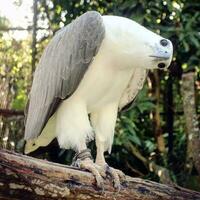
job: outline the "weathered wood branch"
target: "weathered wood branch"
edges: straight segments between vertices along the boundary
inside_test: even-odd
[[[72,167],[53,163],[4,150],[0,150],[0,199],[38,199],[42,200],[53,199],[74,199],[79,200],[92,199],[109,200],[113,199],[134,200],[171,200],[169,199],[178,200],[200,200],[200,193],[175,186],[169,186],[137,178],[127,177],[127,184],[122,186],[121,192],[115,192],[113,188],[112,184],[109,180],[105,180],[105,189],[104,193],[100,190],[96,188],[95,180],[92,174]]]

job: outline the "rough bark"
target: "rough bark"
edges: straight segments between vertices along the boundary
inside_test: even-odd
[[[79,169],[57,164],[11,152],[4,150],[0,150],[0,199],[38,199],[42,200],[53,199],[73,199],[79,200],[94,199],[109,200],[113,199],[134,200],[168,200],[172,199],[175,200],[200,200],[200,193],[182,188],[177,186],[170,186],[136,178],[127,177],[127,183],[122,186],[120,192],[115,192],[110,181],[105,179],[105,191],[103,192],[95,187],[95,179],[91,173],[79,170]]]
[[[191,172],[194,163],[196,169],[200,176],[200,132],[197,115],[196,113],[195,98],[194,77],[194,72],[190,72],[190,73],[183,74],[182,81],[182,90],[183,102],[184,114],[186,122],[187,138],[187,151],[186,166],[187,171]]]

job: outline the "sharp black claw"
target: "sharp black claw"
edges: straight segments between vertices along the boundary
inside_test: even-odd
[[[105,167],[106,174],[112,177],[112,174],[111,169],[107,163]]]
[[[121,185],[115,184],[114,185],[115,190],[117,193],[120,192],[121,189]]]
[[[121,184],[124,188],[128,187],[128,181],[127,180],[123,180],[125,181],[121,182]]]
[[[98,186],[98,188],[100,191],[102,195],[105,194],[105,190],[103,184],[100,185],[102,186]]]
[[[106,174],[112,178],[113,180],[113,185],[116,191],[119,192],[121,190],[121,186],[119,182],[118,181],[116,182],[115,178],[114,178],[112,169],[108,166],[110,165],[107,165],[105,166]]]

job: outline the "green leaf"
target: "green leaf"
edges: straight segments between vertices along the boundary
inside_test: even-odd
[[[199,48],[200,47],[200,43],[198,39],[193,35],[190,35],[190,39],[192,43],[193,43],[196,48]],[[199,35],[199,37],[200,37],[200,36]]]
[[[127,128],[130,133],[128,137],[131,141],[139,146],[141,146],[141,141],[139,137],[137,136],[136,131],[132,128],[134,127],[128,126],[127,127]]]

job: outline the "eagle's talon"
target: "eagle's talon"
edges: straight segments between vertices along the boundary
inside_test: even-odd
[[[107,164],[106,169],[107,174],[111,176],[113,180],[113,185],[117,192],[119,192],[121,189],[121,183],[125,181],[126,180],[125,175],[122,171],[118,170],[108,166]]]
[[[80,168],[81,169],[82,169],[86,170],[90,172],[94,175],[96,182],[97,187],[103,191],[104,191],[103,182],[103,176],[102,176],[100,171],[99,171],[97,166],[93,161],[92,159],[88,158],[87,158],[83,160],[80,159],[75,162],[76,166]]]
[[[126,182],[126,176],[121,170],[115,169],[114,169],[117,173],[121,181],[122,182]]]

